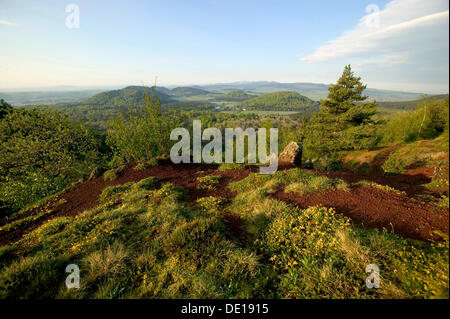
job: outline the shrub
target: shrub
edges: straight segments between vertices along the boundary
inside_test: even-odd
[[[221,176],[206,176],[202,177],[198,177],[197,180],[198,183],[197,188],[200,189],[212,190],[215,189],[215,185],[218,184],[221,178]]]
[[[392,115],[387,117],[385,125],[380,127],[377,133],[381,145],[388,145],[394,143],[413,142],[420,139],[431,139],[437,137],[443,133],[448,135],[449,119],[449,100],[448,97],[444,100],[430,99],[424,99],[416,110]]]
[[[339,250],[340,238],[345,239],[350,231],[350,221],[346,218],[335,213],[334,209],[322,207],[311,207],[305,210],[291,209],[284,214],[280,214],[274,218],[261,240],[263,250],[270,255],[270,260],[274,269],[280,276],[280,288],[281,297],[292,298],[334,296],[332,280],[338,285],[343,283],[338,276],[332,279],[338,264],[342,263]]]
[[[134,170],[141,171],[139,170],[144,170],[148,168],[153,166],[157,166],[158,164],[158,159],[156,158],[151,158],[151,159],[143,161],[138,162],[134,168]]]
[[[331,171],[340,171],[344,169],[345,168],[343,162],[337,158],[333,157],[329,159],[328,158],[327,164],[327,168]]]
[[[227,201],[226,198],[209,196],[210,197],[205,197],[199,198],[196,202],[198,206],[202,212],[208,215],[210,214],[215,215],[221,215],[221,210]]]
[[[172,198],[176,200],[181,200],[185,198],[187,193],[185,189],[177,187],[170,183],[167,183],[162,185],[160,189],[152,191],[151,196],[155,198]]]
[[[404,173],[405,171],[405,167],[407,163],[406,160],[400,157],[394,156],[391,155],[383,164],[381,167],[384,173],[388,175],[399,175]]]
[[[110,181],[114,180],[118,177],[119,173],[126,169],[126,166],[124,165],[120,165],[120,166],[113,168],[105,172],[103,176],[105,181]]]
[[[110,123],[111,129],[108,131],[107,142],[111,147],[114,153],[113,164],[121,163],[134,162],[144,159],[151,159],[164,153],[168,154],[170,149],[170,135],[172,122],[161,114],[161,102],[153,89],[152,94],[148,93],[144,95],[145,101],[145,105],[134,109],[130,109],[127,116],[121,112],[119,117],[111,119]]]
[[[121,194],[130,189],[132,182],[120,185],[115,185],[106,187],[102,192],[99,198],[99,203],[104,203],[116,200],[119,196]]]
[[[7,112],[5,117],[0,122],[0,196],[6,207],[13,211],[21,208],[41,198],[59,191],[81,178],[88,176],[92,169],[100,165],[106,155],[101,136],[80,124],[73,122],[56,110],[32,109],[17,109]]]

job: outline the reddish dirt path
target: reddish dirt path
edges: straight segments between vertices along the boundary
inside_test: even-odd
[[[170,182],[177,186],[188,190],[188,196],[187,201],[191,202],[201,197],[210,196],[230,198],[236,195],[226,187],[231,182],[242,179],[248,176],[255,168],[242,170],[235,170],[217,171],[217,165],[195,164],[173,164],[169,161],[165,161],[156,166],[150,167],[144,170],[134,170],[132,165],[118,174],[118,177],[112,181],[105,181],[103,176],[94,179],[71,187],[55,200],[64,199],[65,202],[53,209],[52,213],[43,216],[37,219],[30,225],[25,226],[9,232],[0,232],[0,245],[4,244],[17,240],[24,235],[50,219],[63,216],[75,216],[86,210],[92,209],[99,204],[98,200],[101,193],[107,186],[124,184],[130,182],[136,182],[151,176],[157,177],[161,179],[160,183],[165,183]],[[222,178],[214,190],[198,190],[196,187],[198,183],[196,178],[207,175],[220,175]],[[16,219],[4,219],[0,221],[0,225],[14,221]],[[35,212],[30,210],[30,214],[25,214],[20,216],[21,219]]]
[[[405,237],[414,238],[423,240],[440,239],[438,235],[430,233],[436,229],[448,235],[449,231],[449,215],[448,210],[434,212],[426,200],[399,195],[370,187],[359,187],[351,190],[351,192],[339,191],[325,192],[301,197],[287,194],[280,190],[273,196],[278,199],[290,202],[305,207],[321,204],[330,207],[335,207],[337,212],[351,218],[353,222],[378,229],[385,228]],[[251,171],[257,171],[257,166],[240,170],[217,171],[217,165],[193,164],[173,164],[169,162],[163,162],[157,166],[138,171],[131,166],[120,173],[114,181],[106,181],[101,177],[74,186],[61,195],[57,199],[65,199],[64,203],[54,208],[53,212],[36,220],[32,224],[10,232],[0,232],[0,245],[15,241],[47,220],[59,216],[75,216],[98,205],[98,198],[105,187],[138,181],[148,177],[153,176],[161,178],[161,183],[169,182],[188,190],[188,196],[187,201],[191,202],[201,197],[210,196],[232,198],[235,194],[226,187],[230,182],[240,180],[248,176]],[[401,176],[391,177],[378,175],[374,173],[370,175],[356,175],[350,172],[313,172],[331,177],[341,178],[350,183],[356,182],[365,179],[407,191],[409,196],[424,192],[419,186],[431,180],[429,168],[423,168]],[[222,176],[221,182],[217,185],[215,190],[197,190],[197,176],[218,175]],[[241,223],[236,216],[228,215],[224,221],[234,225]],[[0,225],[13,220],[0,220]],[[290,167],[279,167],[282,169]]]
[[[321,205],[328,207],[334,207],[338,213],[342,214],[348,217],[355,223],[363,225],[367,227],[381,229],[385,228],[390,232],[400,234],[405,237],[423,240],[438,240],[443,238],[432,231],[438,231],[448,235],[449,231],[449,210],[433,210],[428,203],[422,200],[401,195],[368,186],[356,187],[350,191],[337,190],[322,192],[310,195],[300,196],[293,194],[286,194],[282,190],[274,194],[275,198],[295,204],[302,208],[306,208],[310,206]]]
[[[228,198],[235,195],[226,187],[230,182],[242,179],[248,176],[250,172],[249,170],[237,170],[217,171],[217,165],[195,164],[173,164],[169,162],[164,162],[157,166],[150,167],[144,170],[133,170],[134,165],[118,174],[120,175],[113,181],[105,181],[102,176],[92,180],[76,186],[66,192],[62,196],[67,202],[59,206],[55,210],[55,216],[73,216],[98,205],[98,198],[105,187],[112,185],[118,185],[130,182],[136,182],[151,176],[157,177],[161,179],[160,183],[171,183],[177,186],[188,190],[188,201],[194,201],[201,197],[209,196],[224,197]],[[196,180],[198,176],[217,175],[223,176],[221,180],[214,190],[198,190],[196,187],[198,183]]]

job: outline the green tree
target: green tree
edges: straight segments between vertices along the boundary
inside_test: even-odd
[[[329,87],[329,93],[326,100],[321,100],[320,112],[313,114],[305,135],[304,145],[307,151],[312,154],[320,156],[328,154],[334,154],[339,151],[346,150],[369,148],[376,144],[376,137],[374,133],[376,122],[373,118],[377,111],[377,106],[376,102],[366,102],[367,96],[363,95],[366,85],[363,85],[360,77],[356,77],[352,71],[350,65],[347,65],[337,83]]]
[[[168,154],[170,150],[170,134],[171,130],[175,125],[166,117],[161,113],[161,102],[156,93],[154,87],[151,92],[144,93],[145,105],[134,108],[130,108],[127,115],[121,112],[118,118],[112,118],[110,121],[110,129],[108,130],[107,143],[112,149],[114,154],[112,165],[121,163],[132,162],[144,159],[149,159],[162,154]]]
[[[99,151],[101,147],[101,141],[93,131],[78,123],[71,122],[67,117],[54,110],[43,110],[37,108],[33,109],[17,109],[9,112],[0,122],[0,199],[11,209],[18,209],[30,203],[60,190],[79,178],[87,176],[102,160],[102,155]]]
[[[4,118],[8,112],[8,111],[12,110],[12,106],[3,99],[0,99],[0,119]]]

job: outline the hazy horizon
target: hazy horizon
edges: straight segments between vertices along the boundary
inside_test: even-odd
[[[268,1],[224,2],[210,1],[187,3],[172,1],[93,1],[80,0],[72,3],[47,0],[38,2],[22,0],[12,2],[0,0],[0,36],[4,45],[0,53],[0,90],[36,89],[48,87],[79,86],[88,88],[123,87],[130,85],[153,85],[156,77],[158,86],[185,86],[240,82],[273,81],[283,83],[334,83],[339,77],[345,65],[350,64],[357,75],[371,88],[387,90],[433,94],[449,93],[449,39],[449,4],[447,0],[383,0],[378,2],[353,0],[338,3],[330,0],[318,3],[299,1],[272,2]]]
[[[57,92],[72,91],[88,91],[111,90],[115,90],[133,86],[142,86],[151,87],[155,84],[130,83],[132,84],[111,85],[97,86],[71,85],[61,85],[41,87],[4,88],[0,87],[0,92],[10,93],[15,92],[43,92],[47,91],[49,92],[53,91]],[[163,85],[156,82],[156,87],[165,87],[169,89],[179,87],[199,87],[219,85],[230,85],[242,83],[262,83],[266,82],[269,83],[292,84],[302,84],[327,85],[332,85],[333,83],[303,82],[283,82],[267,80],[256,80],[254,81],[241,81],[221,82],[201,83],[179,84],[169,84]],[[383,89],[368,86],[367,89],[403,92],[407,93],[426,94],[431,95],[450,94],[446,91],[439,92],[413,91]]]

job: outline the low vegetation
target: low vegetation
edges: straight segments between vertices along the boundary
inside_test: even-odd
[[[220,181],[221,177],[219,176],[205,176],[201,177],[197,177],[197,180],[198,184],[197,188],[200,189],[214,190],[217,183],[218,184]]]
[[[410,200],[404,190],[360,179],[350,185],[341,179],[327,176],[346,176],[334,172],[320,173],[298,168],[281,170],[271,175],[253,174],[224,186],[233,170],[243,169],[245,164],[221,164],[213,174],[210,165],[195,171],[184,188],[163,174],[158,178],[149,176],[149,172],[157,171],[158,159],[168,154],[171,146],[170,131],[175,125],[190,128],[193,119],[201,119],[203,127],[279,127],[280,149],[292,140],[303,142],[304,158],[312,158],[316,168],[331,171],[350,169],[358,173],[386,175],[403,174],[412,168],[448,163],[448,100],[427,99],[415,110],[387,116],[377,116],[377,104],[362,94],[366,87],[347,65],[339,81],[329,88],[329,96],[319,104],[295,92],[279,92],[261,95],[238,104],[240,109],[272,111],[274,103],[286,111],[299,109],[317,111],[311,117],[302,115],[227,114],[223,112],[196,110],[171,112],[161,106],[182,97],[195,99],[200,95],[222,95],[195,88],[160,89],[144,95],[141,86],[93,96],[88,103],[99,106],[91,122],[104,124],[103,131],[96,131],[68,118],[57,111],[42,109],[15,109],[0,101],[0,211],[6,218],[1,219],[0,232],[4,244],[0,248],[0,298],[369,298],[449,298],[449,247],[447,234],[440,234],[441,241],[428,242],[404,238],[388,231],[371,229],[353,223],[336,208],[317,205],[297,206],[281,199],[279,195],[307,199],[321,193],[351,196],[363,186],[380,189],[376,194],[403,202]],[[102,184],[88,210],[57,214],[57,208],[65,204],[62,194],[69,186],[87,179],[95,167],[104,173],[102,178],[86,184]],[[431,206],[429,215],[443,213],[448,207],[448,180],[435,179],[422,187],[428,191],[416,196]],[[65,266],[76,263],[81,269],[81,288],[68,290],[65,285]],[[381,284],[379,290],[366,287],[366,267],[373,264],[380,268]],[[142,174],[145,178],[117,184],[128,176]],[[101,113],[103,103],[112,103],[111,112]],[[106,121],[104,117],[120,110],[121,114]],[[447,192],[436,194],[435,188],[447,186]],[[17,230],[22,230],[18,237],[7,237]],[[229,95],[243,98],[244,91]],[[388,153],[379,146],[391,146]]]
[[[0,297],[5,298],[274,298],[363,298],[448,297],[448,242],[432,244],[402,239],[389,233],[365,229],[352,225],[348,219],[336,213],[333,208],[313,207],[303,210],[271,198],[267,192],[278,183],[288,185],[302,171],[292,170],[268,177],[251,176],[231,186],[240,193],[231,201],[222,198],[208,197],[201,198],[193,205],[183,202],[185,191],[170,184],[157,185],[157,180],[153,178],[108,188],[102,193],[98,207],[74,217],[61,217],[50,220],[15,243],[0,248]],[[65,289],[65,266],[72,263],[79,265],[81,270],[81,289]],[[382,279],[380,289],[368,289],[365,284],[365,267],[371,263],[379,265]],[[243,227],[240,233],[233,232],[225,225],[227,210],[241,216]],[[245,188],[250,183],[255,187]]]
[[[70,120],[59,112],[39,109],[21,110],[13,109],[0,122],[0,200],[0,209],[9,212],[18,210],[42,198],[60,191],[81,178],[86,178],[94,167],[101,166],[107,158],[104,142],[96,132]]]

